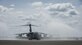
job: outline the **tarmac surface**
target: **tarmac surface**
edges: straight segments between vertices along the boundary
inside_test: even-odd
[[[82,45],[82,40],[49,40],[51,41],[47,40],[0,40],[0,45]]]

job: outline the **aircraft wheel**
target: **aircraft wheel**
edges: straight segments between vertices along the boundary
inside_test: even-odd
[[[40,38],[36,38],[36,40],[40,40]]]
[[[29,40],[32,40],[32,38],[29,38]]]

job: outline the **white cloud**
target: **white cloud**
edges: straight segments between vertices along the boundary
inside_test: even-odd
[[[43,4],[42,2],[36,2],[32,3],[32,6],[36,7],[40,7],[44,5]]]
[[[34,2],[33,4],[32,2],[32,7],[36,8],[34,9],[39,9],[44,8],[45,4],[42,3],[44,2]]]
[[[9,8],[2,5],[0,5],[0,12],[5,12],[13,10],[15,8]]]
[[[74,6],[70,3],[60,3],[56,4],[52,4],[46,7],[45,9],[46,9],[51,13],[49,14],[58,15],[62,13],[62,15],[67,16],[78,15],[77,11]]]
[[[43,10],[47,10],[50,14],[51,15],[55,15],[53,16],[57,15],[70,16],[74,15],[78,15],[79,14],[75,7],[76,6],[74,6],[70,3],[56,3],[58,4],[50,3],[46,3],[48,4],[41,2],[36,2],[32,3],[33,4],[31,5],[37,9],[39,9],[39,11]]]
[[[9,9],[1,5],[0,6],[0,12],[5,12],[5,11]]]
[[[50,5],[47,7],[45,7],[49,10],[54,11],[67,11],[69,9],[73,9],[74,7],[69,3],[57,3],[59,4],[54,4]]]

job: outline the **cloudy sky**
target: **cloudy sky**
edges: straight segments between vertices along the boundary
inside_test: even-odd
[[[72,36],[77,37],[81,37],[82,35],[82,27],[81,29],[82,25],[82,19],[81,21],[82,17],[82,12],[81,14],[82,10],[82,1],[80,0],[0,0],[0,37],[4,37],[11,36],[17,33],[29,32],[28,31],[29,28],[27,27],[19,26],[21,25],[28,24],[26,23],[31,23],[35,25],[37,25],[40,27],[33,27],[33,31],[43,32],[49,34],[53,35],[55,37],[74,37]]]

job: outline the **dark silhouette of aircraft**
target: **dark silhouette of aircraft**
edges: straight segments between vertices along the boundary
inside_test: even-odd
[[[36,26],[35,25],[29,24],[25,25],[21,25],[24,26],[29,26],[29,34],[28,32],[27,36],[29,40],[35,39],[40,40],[41,35],[37,32],[32,32],[32,26]]]
[[[29,32],[28,33],[19,33],[19,34],[15,34],[18,35],[19,38],[28,38],[29,40],[36,39],[36,40],[39,40],[44,38],[48,38],[46,33],[42,33],[42,32],[34,32],[32,31],[32,26],[36,26],[37,28],[38,26],[35,25],[32,25],[31,23],[25,25],[21,25],[21,26],[28,26],[29,27]],[[26,19],[26,20],[33,20],[33,19]],[[25,36],[24,35],[25,35]],[[24,37],[23,36],[24,36]]]
[[[34,26],[38,27],[38,26],[30,24],[25,24],[27,25],[20,25],[23,26],[29,26],[29,31],[30,32],[26,33],[15,34],[19,36],[17,37],[24,38],[28,38],[30,40],[34,39],[39,40],[44,38],[48,38],[47,35],[47,34],[40,32],[33,32],[32,30],[32,26]],[[23,37],[24,34],[26,37]]]

